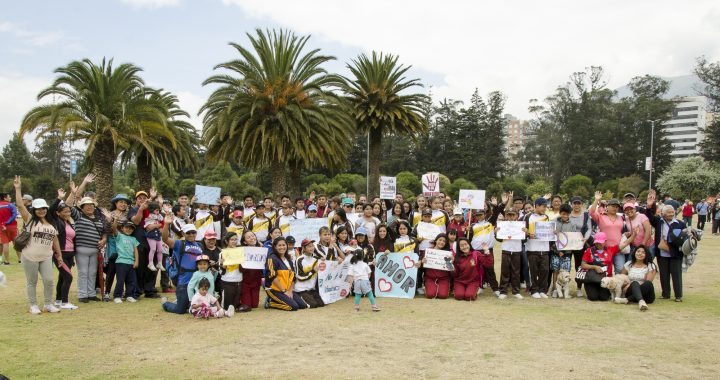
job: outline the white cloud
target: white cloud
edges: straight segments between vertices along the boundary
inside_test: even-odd
[[[177,91],[178,102],[181,109],[182,109],[190,114],[190,121],[193,126],[200,131],[202,130],[202,117],[197,115],[199,110],[205,102],[207,98],[196,94],[189,91]]]
[[[121,0],[122,2],[130,5],[136,8],[141,8],[156,9],[169,6],[176,6],[180,4],[180,0]]]
[[[10,22],[0,22],[0,32],[10,33],[22,41],[35,47],[43,47],[57,42],[64,39],[65,37],[64,33],[60,31],[41,31],[29,30]]]
[[[620,87],[634,76],[648,73],[663,76],[685,75],[692,71],[695,57],[704,55],[713,60],[720,59],[720,46],[716,42],[718,26],[716,16],[720,11],[718,2],[708,0],[682,4],[675,1],[633,1],[580,2],[569,0],[551,2],[543,1],[482,2],[392,1],[370,0],[361,2],[313,1],[311,6],[301,1],[223,0],[226,5],[236,5],[253,17],[270,20],[304,34],[308,33],[368,52],[376,50],[399,54],[402,62],[427,71],[439,74],[443,83],[436,83],[433,89],[434,96],[466,100],[477,86],[482,94],[498,89],[508,96],[507,111],[526,118],[528,99],[546,97],[559,85],[566,82],[570,74],[591,65],[602,65],[607,70],[610,88]]]
[[[37,99],[37,94],[43,89],[51,84],[51,79],[47,78],[21,76],[13,73],[5,73],[0,69],[0,147],[4,146],[12,137],[13,133],[18,131],[25,113],[38,104]],[[26,142],[32,151],[35,142],[30,138],[26,138]],[[44,99],[43,102],[50,102],[52,99]]]

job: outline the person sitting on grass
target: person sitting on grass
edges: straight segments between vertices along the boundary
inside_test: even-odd
[[[212,281],[210,281],[206,278],[202,278],[198,285],[198,291],[191,299],[191,314],[198,319],[208,319],[211,317],[220,318],[224,316],[225,314],[223,309],[218,307],[218,300],[212,293],[209,288],[211,287]]]
[[[215,294],[214,290],[215,280],[215,272],[209,270],[210,268],[210,260],[209,256],[205,255],[201,255],[196,258],[197,271],[194,272],[189,282],[187,287],[188,299],[191,299],[198,290],[199,284],[202,278],[206,278],[210,283],[209,290],[211,295]]]
[[[655,299],[655,295],[653,281],[657,272],[657,266],[652,262],[645,246],[638,246],[632,256],[630,261],[625,264],[621,274],[627,274],[631,283],[623,289],[629,302],[638,302],[640,311],[645,311],[649,308],[647,305],[653,303]]]

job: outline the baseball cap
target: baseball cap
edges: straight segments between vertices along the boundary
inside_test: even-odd
[[[301,242],[301,246],[304,247],[309,244],[311,244],[315,242],[316,241],[306,238]]]
[[[571,198],[570,203],[583,203],[583,201],[582,197],[578,196],[575,196]]]
[[[343,198],[342,200],[342,204],[345,205],[353,205],[354,203],[352,199],[350,198]]]
[[[236,218],[242,218],[243,216],[243,211],[241,210],[237,210],[233,211],[233,217]]]
[[[308,212],[312,212],[313,211],[317,212],[318,209],[316,205],[313,204],[308,207]]]
[[[633,193],[629,192],[629,193],[624,194],[623,198],[627,198],[629,197],[636,198],[636,197]]]
[[[634,209],[635,207],[636,206],[632,203],[628,202],[623,205],[623,210],[624,210],[628,208],[630,208]]]
[[[462,215],[463,213],[461,208],[457,207],[456,206],[453,210],[453,215]]]
[[[619,206],[621,205],[619,201],[618,200],[613,198],[608,201],[607,205],[612,205]]]
[[[122,227],[130,227],[134,229],[136,228],[135,224],[132,221],[128,220],[124,220],[121,224]]]
[[[594,243],[597,243],[602,244],[606,242],[607,238],[606,234],[603,232],[599,232],[595,234],[594,239]]]
[[[362,235],[367,236],[367,229],[364,227],[360,227],[356,230],[355,234],[356,236],[358,235]]]
[[[191,223],[187,223],[189,224],[185,224],[182,228],[182,232],[184,233],[193,232],[197,232],[197,230],[193,224]]]
[[[293,236],[287,236],[285,239],[287,244],[290,246],[293,246],[295,244],[296,240]]]
[[[32,195],[26,194],[22,196],[22,199],[25,200],[32,201],[33,199]]]
[[[142,195],[146,196],[144,197],[149,197],[148,193],[144,191],[138,191],[137,193],[136,191],[135,198],[137,198]]]
[[[486,213],[485,209],[478,209],[476,210],[475,211],[476,216],[478,214],[484,214]]]
[[[204,235],[204,239],[217,239],[217,234],[212,230],[207,230]]]
[[[205,261],[209,262],[210,260],[210,259],[208,255],[200,255],[196,258],[196,262]]]
[[[47,203],[44,199],[39,198],[32,201],[32,208],[37,209],[45,208],[49,208],[48,204]]]
[[[537,198],[534,203],[536,206],[543,205],[547,206],[548,202],[547,199],[540,197],[542,198]]]
[[[422,210],[422,213],[423,217],[425,215],[432,215],[432,210],[430,208],[426,208]]]

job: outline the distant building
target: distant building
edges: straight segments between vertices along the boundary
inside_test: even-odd
[[[703,140],[704,136],[702,131],[709,123],[708,100],[705,96],[694,96],[692,97],[679,97],[672,99],[674,106],[672,118],[663,124],[666,135],[673,148],[671,155],[673,159],[679,159],[700,155],[699,143]]]
[[[517,154],[522,151],[528,140],[532,135],[529,121],[525,120],[520,120],[509,114],[505,114],[505,118],[507,121],[505,128],[506,136],[506,155],[510,164],[516,166],[522,166],[522,162],[516,162]]]

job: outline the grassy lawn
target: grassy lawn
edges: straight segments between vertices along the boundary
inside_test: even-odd
[[[162,312],[159,300],[143,300],[135,304],[94,303],[81,305],[79,310],[30,316],[26,302],[24,273],[18,264],[1,267],[8,278],[8,288],[0,288],[0,372],[11,379],[32,378],[327,378],[612,378],[720,378],[718,355],[720,348],[720,280],[716,274],[719,266],[720,237],[710,236],[708,228],[696,263],[684,277],[684,303],[658,299],[645,314],[638,311],[637,305],[614,305],[606,302],[592,303],[582,299],[560,300],[509,299],[500,301],[486,291],[478,301],[470,303],[451,300],[408,300],[378,299],[383,312],[371,313],[365,299],[362,312],[356,315],[349,299],[324,308],[293,313],[261,309],[229,319],[201,321]],[[659,276],[655,282],[659,299]],[[38,296],[42,301],[42,288],[38,286]],[[75,300],[75,283],[70,298]]]

